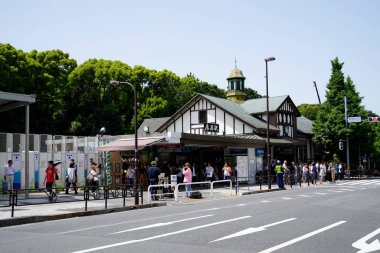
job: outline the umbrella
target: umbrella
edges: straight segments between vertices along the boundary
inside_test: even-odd
[[[62,163],[63,162],[59,160],[54,162],[53,161],[53,165],[54,167]]]

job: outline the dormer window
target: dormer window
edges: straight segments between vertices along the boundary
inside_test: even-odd
[[[203,110],[199,111],[198,120],[199,118],[199,123],[207,123],[207,112],[206,110]]]

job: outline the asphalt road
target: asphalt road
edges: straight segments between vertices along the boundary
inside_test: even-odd
[[[295,187],[289,190],[207,201],[195,201],[190,203],[110,214],[0,228],[0,252],[172,252],[188,253],[215,252],[341,252],[380,252],[380,184],[380,180],[362,180],[360,181],[350,181],[337,184],[327,184],[301,188]]]

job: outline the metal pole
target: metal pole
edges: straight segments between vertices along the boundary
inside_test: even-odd
[[[271,177],[270,158],[270,148],[269,129],[269,101],[268,82],[268,61],[274,61],[275,59],[274,57],[270,57],[265,59],[266,65],[266,106],[267,128],[267,165],[268,183],[268,189],[271,189],[271,182],[270,177]]]
[[[316,89],[317,96],[318,98],[319,104],[321,104],[321,102],[318,90],[317,85],[315,81],[313,81],[315,89]]]
[[[29,197],[29,155],[29,105],[26,105],[25,110],[25,198],[28,199]]]
[[[268,62],[266,59],[265,63],[266,61],[266,110],[267,130],[266,128],[267,134],[267,167],[268,185],[268,189],[271,189],[271,184],[270,179],[269,181],[271,175],[270,162],[270,148],[269,129],[269,104],[268,79]]]
[[[346,141],[347,145],[346,151],[347,163],[347,168],[345,169],[350,169],[350,165],[349,148],[349,137],[347,133],[346,137]],[[348,124],[347,113],[348,110],[347,105],[347,98],[345,95],[344,99],[345,111],[345,116],[346,128],[348,128]]]
[[[135,87],[132,85],[134,92],[134,116],[135,120],[134,125],[135,129],[135,144],[134,161],[135,173],[136,177],[135,184],[135,205],[139,205],[139,196],[138,192],[139,176],[139,171],[137,165],[137,161],[138,145],[137,126],[137,92],[136,87]]]

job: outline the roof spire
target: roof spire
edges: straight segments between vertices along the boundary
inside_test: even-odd
[[[237,68],[237,60],[235,56],[235,68]]]

